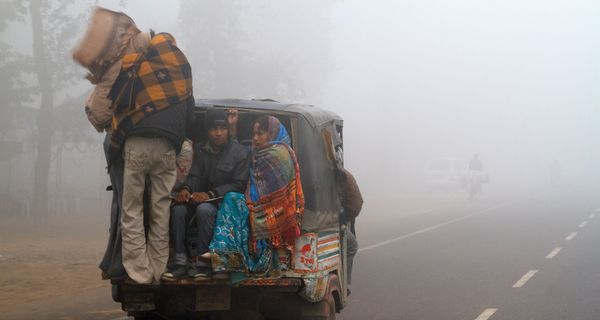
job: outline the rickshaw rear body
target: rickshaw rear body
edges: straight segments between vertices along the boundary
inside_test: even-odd
[[[182,280],[151,286],[143,286],[114,281],[113,298],[122,303],[123,309],[137,318],[159,314],[163,316],[223,315],[227,318],[250,318],[254,312],[258,320],[265,314],[271,319],[323,319],[331,319],[346,305],[346,252],[345,225],[340,223],[341,202],[336,176],[336,168],[343,164],[343,120],[335,114],[312,106],[280,103],[274,101],[225,99],[221,100],[197,100],[194,112],[197,124],[202,124],[205,113],[212,108],[223,109],[236,108],[239,112],[238,141],[250,148],[252,127],[255,120],[264,115],[274,115],[285,125],[292,140],[292,148],[297,155],[305,200],[305,209],[301,224],[302,233],[296,242],[295,251],[287,255],[283,253],[279,255],[284,270],[263,276],[250,276],[245,279],[213,279],[204,281]],[[192,130],[196,141],[203,140],[203,128],[199,125]]]

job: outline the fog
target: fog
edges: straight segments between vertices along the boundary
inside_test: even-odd
[[[11,296],[0,297],[0,307],[54,295],[57,285],[42,277],[51,272],[64,293],[98,287],[97,266],[105,247],[109,224],[111,194],[105,190],[109,182],[102,146],[104,135],[93,128],[84,115],[84,98],[93,86],[83,78],[87,71],[72,60],[71,51],[83,35],[94,4],[129,14],[143,32],[150,29],[172,33],[192,65],[195,98],[273,99],[282,102],[306,104],[335,112],[344,119],[344,154],[346,167],[355,174],[366,202],[357,226],[374,235],[392,218],[451,205],[478,205],[529,199],[536,203],[576,197],[594,199],[600,187],[600,40],[600,2],[593,0],[492,0],[318,1],[235,0],[229,1],[90,0],[84,1],[1,1],[0,6],[0,97],[2,101],[0,127],[0,261],[15,261],[17,268],[4,269],[4,279],[27,279],[28,286],[2,280]],[[461,180],[438,181],[435,176],[464,174],[473,155],[478,154],[490,182],[484,184],[480,202],[469,201],[469,188]],[[35,265],[37,269],[28,272],[25,265]]]
[[[354,19],[353,26],[344,27],[340,57],[347,79],[361,79],[359,84],[336,82],[342,92],[360,92],[354,97],[345,96],[344,104],[361,105],[361,112],[337,110],[347,117],[349,136],[356,122],[357,145],[352,139],[347,139],[352,146],[369,145],[369,155],[380,155],[385,148],[381,169],[392,180],[405,181],[414,186],[415,180],[426,159],[438,157],[469,157],[477,151],[497,184],[508,188],[543,185],[549,162],[554,158],[560,163],[566,176],[581,183],[597,180],[597,171],[594,166],[598,159],[595,119],[598,115],[597,96],[593,89],[598,81],[598,45],[593,39],[599,7],[591,2],[549,2],[540,7],[538,2],[427,1],[388,6],[358,6],[339,18],[346,21]]]
[[[377,215],[393,206],[402,208],[401,200],[422,195],[467,201],[466,190],[428,190],[426,178],[431,163],[437,159],[458,159],[465,164],[477,153],[491,182],[484,186],[483,197],[517,199],[525,197],[545,198],[568,193],[587,193],[599,189],[600,138],[600,3],[593,0],[558,1],[507,0],[317,1],[168,1],[84,1],[42,4],[43,38],[52,81],[51,116],[37,120],[42,102],[39,72],[31,61],[34,40],[28,1],[3,1],[0,24],[2,104],[3,117],[0,135],[1,219],[32,221],[35,178],[34,162],[38,156],[39,124],[51,120],[52,147],[48,175],[48,203],[50,224],[60,226],[75,217],[94,222],[92,228],[103,234],[108,227],[109,194],[103,190],[109,184],[101,144],[103,137],[88,123],[83,110],[84,96],[92,87],[83,78],[85,71],[71,60],[70,51],[83,34],[93,4],[128,13],[141,29],[171,32],[191,62],[194,74],[194,94],[196,98],[270,98],[283,102],[309,104],[338,113],[344,120],[345,165],[355,174],[365,196],[366,215]]]
[[[310,104],[336,112],[345,119],[346,165],[355,172],[366,194],[383,201],[375,195],[422,192],[427,164],[434,159],[456,158],[468,160],[475,153],[479,154],[492,180],[489,189],[497,191],[510,190],[520,194],[540,190],[547,182],[551,165],[558,163],[564,183],[574,187],[593,188],[600,177],[596,165],[600,159],[597,119],[600,115],[598,85],[600,81],[599,6],[595,1],[549,1],[542,4],[536,1],[460,1],[380,1],[365,3],[361,1],[306,2],[253,1],[177,3],[162,9],[158,2],[122,1],[98,1],[99,5],[129,13],[143,30],[150,28],[173,33],[191,61],[195,78],[195,97],[200,98],[272,98],[279,101]],[[79,99],[91,86],[82,80],[84,70],[74,65],[65,49],[55,63],[71,66],[82,76],[72,76],[66,87],[54,88],[56,106],[71,98],[70,115],[81,122],[82,133],[99,142],[102,136],[86,125]],[[64,164],[50,173],[50,183],[67,179],[60,187],[87,190],[101,189],[107,183],[101,172],[100,150],[96,148],[93,156],[79,161],[83,171],[97,173],[93,182],[70,178],[72,167]],[[1,41],[11,50],[30,56],[32,42],[29,18],[25,14],[21,20],[9,19]],[[33,180],[30,164],[4,162],[2,172],[7,195],[26,192]],[[39,98],[34,88],[29,97],[17,103],[7,96],[2,97],[14,108],[39,109]],[[68,11],[85,17],[94,3],[69,5]],[[16,139],[26,145],[35,145],[35,131]],[[30,69],[19,80],[36,84]],[[77,21],[79,38],[86,26],[83,19]],[[72,46],[78,38],[74,36],[63,44]],[[24,130],[21,123],[11,128],[15,131]],[[12,132],[2,132],[9,141]],[[67,157],[77,157],[75,149]]]

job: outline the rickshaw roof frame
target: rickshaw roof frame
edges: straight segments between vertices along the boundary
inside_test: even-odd
[[[315,107],[311,105],[295,104],[288,104],[279,102],[272,100],[234,99],[195,99],[195,107],[210,107],[231,108],[266,111],[271,111],[277,113],[292,113],[300,115],[304,117],[312,127],[317,127],[331,121],[338,123],[343,123],[343,119],[335,113]]]

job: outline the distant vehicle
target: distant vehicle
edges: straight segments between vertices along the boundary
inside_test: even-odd
[[[173,282],[164,282],[159,285],[139,285],[113,279],[113,299],[122,304],[122,309],[136,319],[300,319],[334,319],[347,302],[346,255],[346,228],[340,222],[341,205],[336,180],[336,161],[343,162],[341,158],[334,157],[333,152],[342,148],[342,119],[333,113],[311,106],[281,103],[273,101],[243,100],[197,100],[195,111],[198,120],[202,119],[208,110],[215,108],[222,109],[235,108],[239,110],[238,139],[242,144],[250,146],[252,123],[262,115],[275,115],[286,127],[290,135],[293,149],[297,155],[305,199],[305,209],[302,221],[302,232],[291,254],[278,250],[279,263],[286,266],[284,270],[263,275],[248,274],[237,281],[232,274],[231,279],[208,279],[201,281],[184,279]],[[334,141],[326,141],[324,133],[330,133]]]
[[[428,191],[436,191],[451,192],[464,190],[467,186],[469,177],[468,170],[468,160],[457,158],[439,158],[430,160],[427,165],[425,175],[425,186]]]

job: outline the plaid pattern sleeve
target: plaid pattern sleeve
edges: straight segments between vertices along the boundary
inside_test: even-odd
[[[192,96],[192,76],[191,67],[185,56],[177,46],[174,37],[167,33],[159,33],[152,38],[145,52],[128,54],[123,57],[121,72],[111,90],[109,96],[113,102],[112,108],[114,113],[112,124],[111,154],[114,159],[119,153],[128,131],[145,117],[151,114],[182,102]]]

